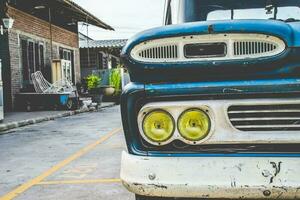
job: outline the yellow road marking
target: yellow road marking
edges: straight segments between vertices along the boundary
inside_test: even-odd
[[[85,147],[69,157],[51,168],[35,178],[29,181],[18,187],[12,191],[1,197],[0,196],[0,200],[11,200],[13,199],[27,190],[33,186],[39,183],[46,178],[57,171],[73,161],[77,159],[90,151],[100,144],[107,140],[115,134],[121,131],[121,127],[108,133],[95,142]]]
[[[46,181],[40,182],[36,185],[52,185],[69,184],[89,184],[106,183],[120,183],[121,181],[121,179],[93,179],[91,180],[66,180],[50,181]]]

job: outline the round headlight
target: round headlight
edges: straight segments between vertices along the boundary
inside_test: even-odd
[[[178,120],[178,129],[182,137],[188,140],[193,141],[198,141],[203,139],[208,135],[210,131],[211,123],[209,116],[203,111],[199,109],[189,109],[182,113]]]
[[[146,137],[152,141],[157,142],[164,142],[168,140],[173,134],[175,128],[175,124],[173,119],[171,115],[167,112],[162,110],[154,110],[146,115],[144,118],[142,126],[143,126],[143,130]]]

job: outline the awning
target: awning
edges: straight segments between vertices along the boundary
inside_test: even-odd
[[[112,40],[98,40],[80,41],[79,43],[79,47],[82,48],[123,48],[125,45],[127,41],[127,39],[116,39]]]
[[[92,25],[93,25],[106,29],[110,30],[114,30],[112,27],[102,21],[86,10],[74,2],[70,0],[55,0],[60,3],[65,7],[77,13],[77,20],[79,21],[86,22]]]
[[[43,19],[47,21],[49,20],[48,13],[41,9],[40,10],[34,9],[37,7],[51,8],[51,13],[53,20],[51,21],[55,24],[60,25],[69,25],[66,23],[79,22],[84,22],[104,29],[111,30],[115,30],[111,26],[105,23],[89,12],[77,4],[70,0],[24,0],[14,1],[4,0],[0,0],[0,13],[5,13],[5,6],[8,1],[8,5],[26,12]],[[56,18],[56,22],[55,20],[54,18]]]
[[[89,12],[77,4],[70,0],[56,0],[56,1],[61,3],[62,5],[63,6],[78,13],[78,15],[77,16],[79,21],[86,22],[95,26],[97,26],[106,29],[110,30],[114,30],[112,27],[107,24],[106,24]]]

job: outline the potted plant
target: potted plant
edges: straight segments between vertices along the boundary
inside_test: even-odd
[[[113,86],[109,85],[104,85],[102,86],[101,86],[103,93],[105,96],[113,96],[115,92],[115,88]]]
[[[112,69],[110,70],[108,79],[109,83],[108,85],[102,85],[101,87],[103,90],[103,94],[108,97],[118,96],[120,94],[121,88],[121,73],[119,68],[115,69]]]
[[[118,69],[112,69],[110,73],[109,80],[109,85],[114,88],[114,91],[111,91],[111,95],[113,96],[117,103],[118,103],[121,92],[121,72],[120,68],[116,68]]]
[[[93,103],[94,102],[96,102],[98,105],[101,104],[103,96],[103,92],[101,86],[101,77],[100,77],[96,75],[92,74],[93,75],[90,75],[86,78],[87,88],[89,92],[92,96]]]

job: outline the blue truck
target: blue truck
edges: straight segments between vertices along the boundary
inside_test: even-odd
[[[132,82],[126,88],[121,97],[121,109],[124,132],[128,151],[122,153],[121,170],[121,178],[124,186],[136,195],[136,200],[168,199],[300,199],[300,43],[300,0],[166,0],[164,15],[164,26],[144,31],[130,39],[122,52],[122,58],[129,71]]]

